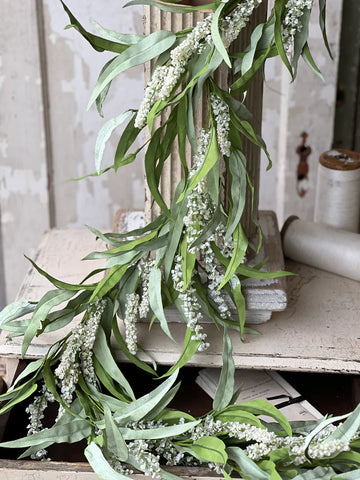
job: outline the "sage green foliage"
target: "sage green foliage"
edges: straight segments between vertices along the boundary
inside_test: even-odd
[[[133,0],[129,4],[154,5],[165,11],[185,14],[204,8],[214,10],[210,30],[212,42],[204,44],[202,50],[192,54],[168,97],[155,99],[148,113],[145,127],[149,132],[149,140],[137,146],[142,128],[136,127],[137,109],[131,109],[106,122],[100,131],[95,147],[95,176],[138,160],[141,151],[144,158],[147,185],[162,214],[145,227],[129,232],[103,234],[92,227],[88,228],[109,246],[105,251],[89,253],[84,259],[104,259],[104,267],[91,271],[79,284],[70,284],[55,278],[32,262],[33,266],[55,286],[37,302],[21,300],[6,307],[0,314],[0,327],[13,336],[23,336],[23,356],[35,337],[47,332],[59,330],[81,315],[80,325],[86,327],[94,302],[102,302],[101,316],[91,353],[95,380],[81,373],[74,388],[72,402],[64,401],[56,371],[73,337],[73,330],[55,343],[44,358],[30,363],[8,391],[0,397],[1,413],[40,394],[43,384],[63,410],[62,416],[49,428],[19,439],[1,443],[1,447],[26,449],[20,458],[32,455],[54,443],[71,443],[87,439],[85,455],[98,477],[104,480],[122,480],[129,477],[117,468],[120,463],[127,463],[134,468],[146,471],[144,465],[134,452],[134,442],[145,442],[149,456],[166,440],[166,447],[187,459],[186,464],[214,465],[226,480],[235,474],[251,480],[288,480],[334,479],[351,480],[360,478],[359,406],[351,415],[338,418],[326,418],[319,422],[290,423],[278,409],[264,400],[235,404],[238,392],[234,392],[234,361],[232,355],[231,330],[242,337],[249,330],[245,322],[245,301],[241,286],[245,278],[274,278],[288,273],[264,271],[265,261],[253,268],[242,263],[249,248],[260,248],[261,234],[259,229],[259,245],[254,247],[247,238],[241,222],[248,188],[254,201],[254,188],[247,172],[249,161],[243,152],[243,140],[247,139],[263,150],[271,161],[264,142],[251,127],[251,114],[244,105],[244,99],[255,75],[262,71],[267,59],[279,55],[289,71],[291,79],[295,78],[301,56],[317,75],[321,74],[311,55],[307,41],[310,9],[300,17],[302,28],[294,35],[294,55],[287,55],[283,44],[282,23],[286,14],[287,0],[275,0],[274,7],[264,23],[254,26],[248,47],[241,51],[229,50],[223,43],[222,23],[243,0],[213,1],[201,7],[184,6],[177,0]],[[191,360],[201,344],[189,326],[184,329],[183,348],[178,360],[159,377],[155,362],[144,353],[142,360],[130,351],[118,322],[118,315],[126,317],[128,295],[143,293],[144,261],[154,258],[154,265],[148,277],[151,325],[157,320],[166,335],[173,340],[166,309],[173,304],[188,323],[184,294],[190,289],[203,314],[213,322],[223,336],[223,366],[212,409],[205,417],[197,418],[169,407],[181,386],[177,381],[179,370]],[[62,1],[72,27],[98,52],[109,51],[116,55],[103,66],[88,105],[95,103],[100,116],[110,88],[115,88],[116,78],[129,68],[154,59],[157,67],[169,65],[172,50],[180,44],[193,29],[176,32],[160,30],[147,36],[113,32],[94,22],[98,35],[87,32]],[[222,277],[216,288],[232,302],[232,314],[223,315],[211,292],[199,248],[220,226],[226,241],[233,243],[232,256],[227,256],[215,240],[209,244],[216,266]],[[349,449],[315,460],[308,456],[298,463],[289,448],[281,444],[280,439],[303,436],[306,453],[317,441],[318,435],[332,423],[339,420],[346,420],[324,440],[324,444],[338,441],[349,443]],[[196,172],[191,172],[186,155],[186,142],[197,152],[197,138],[194,117],[201,95],[209,104],[209,114],[203,127],[209,131],[210,139],[203,161]],[[209,221],[201,227],[195,240],[184,226],[189,200],[202,185],[212,207]],[[280,443],[260,459],[252,460],[245,449],[256,441],[235,437],[230,431],[237,426],[273,434]],[[163,170],[174,146],[177,145],[183,176],[169,205],[162,196],[160,186]],[[156,388],[137,398],[129,381],[118,364],[115,350],[120,350],[137,369],[138,375],[152,375],[156,380]],[[226,106],[229,122],[230,154],[222,154],[217,129],[217,115],[210,101],[213,94]],[[107,141],[121,124],[125,126],[120,134],[113,165],[102,170],[102,160]],[[227,65],[231,82],[227,92],[217,85],[212,76],[222,63]],[[329,50],[325,26],[327,0],[319,0],[319,23],[325,46]],[[183,282],[182,289],[174,284],[172,272],[179,256]],[[177,476],[159,467],[158,474],[163,480],[178,480]],[[224,166],[228,182],[226,203],[220,165]],[[167,120],[158,127],[155,119],[165,112]],[[100,281],[91,281],[96,273],[104,273]],[[274,421],[270,424],[261,420],[262,414]],[[212,424],[223,425],[223,429],[210,429]]]

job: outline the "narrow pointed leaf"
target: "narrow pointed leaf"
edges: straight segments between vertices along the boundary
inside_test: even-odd
[[[217,411],[221,410],[228,406],[231,400],[233,394],[234,388],[234,380],[235,366],[232,354],[232,347],[231,340],[229,336],[226,327],[224,330],[223,346],[222,363],[222,368],[213,403],[213,409]]]
[[[169,329],[167,321],[165,315],[163,305],[161,283],[161,270],[158,268],[153,268],[150,273],[149,280],[149,294],[150,306],[157,319],[159,320],[161,328],[171,340],[175,342],[175,341]]]
[[[88,108],[90,107],[104,88],[118,75],[122,72],[130,68],[144,63],[154,58],[171,47],[176,39],[176,36],[171,32],[158,30],[128,48],[115,59],[107,69],[103,71],[99,78],[89,101]]]

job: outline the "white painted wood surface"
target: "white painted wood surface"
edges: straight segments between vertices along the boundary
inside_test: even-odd
[[[2,460],[0,458],[0,476],[1,480],[98,480],[99,478],[92,470],[88,464],[83,463],[49,462]],[[167,471],[180,476],[185,480],[195,480],[200,478],[202,480],[213,480],[222,478],[212,472],[204,468],[191,467],[167,467]],[[133,474],[130,479],[137,480],[150,480],[152,477],[141,474]]]
[[[260,335],[246,335],[245,342],[241,341],[237,332],[231,332],[234,358],[237,368],[248,368],[277,370],[360,373],[360,327],[359,323],[360,299],[360,283],[297,263],[288,261],[286,269],[297,274],[288,279],[288,308],[283,312],[274,312],[272,318],[267,324],[255,326]],[[72,229],[50,232],[44,239],[36,262],[55,276],[65,281],[79,282],[90,270],[96,268],[95,262],[91,260],[91,264],[79,261],[85,254],[97,248],[94,238],[87,230]],[[176,343],[174,343],[163,333],[158,324],[154,324],[150,336],[147,324],[139,324],[139,343],[158,362],[164,364],[173,364],[180,355],[185,331],[185,324],[173,323],[169,326]],[[222,363],[222,336],[213,324],[206,324],[205,328],[211,347],[205,352],[196,354],[191,361],[192,365],[220,367]],[[48,288],[47,283],[33,271],[28,274],[20,295],[30,300],[37,300]],[[27,353],[27,358],[39,358],[45,354],[50,344],[59,338],[59,333],[53,332],[34,340]],[[0,356],[15,358],[20,356],[22,338],[6,339],[3,331],[0,349]],[[139,357],[148,360],[145,354],[139,352]],[[119,352],[118,359],[125,362],[125,359]],[[60,251],[63,247],[65,254]]]

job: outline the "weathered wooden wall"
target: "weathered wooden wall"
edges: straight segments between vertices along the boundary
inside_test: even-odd
[[[30,0],[22,3],[20,10],[17,2],[1,0],[2,22],[0,33],[0,96],[2,108],[0,114],[0,199],[3,266],[6,282],[0,278],[0,298],[6,291],[7,301],[13,300],[28,266],[22,254],[33,255],[43,231],[52,226],[78,226],[89,224],[99,228],[110,228],[114,212],[120,207],[142,209],[144,205],[143,168],[141,158],[135,164],[122,168],[116,175],[112,172],[101,178],[93,178],[80,182],[72,182],[68,180],[94,171],[93,153],[97,133],[105,121],[129,107],[138,107],[143,91],[143,71],[141,67],[132,70],[113,83],[107,103],[104,107],[105,119],[101,119],[94,108],[87,112],[86,106],[100,68],[111,55],[96,53],[74,29],[63,31],[68,19],[59,2],[51,0]],[[303,65],[299,70],[299,79],[292,86],[288,75],[276,60],[269,63],[266,76],[263,121],[263,135],[274,159],[274,169],[269,173],[262,168],[260,195],[260,207],[277,211],[281,223],[288,214],[295,213],[304,218],[312,218],[318,154],[331,146],[339,36],[342,0],[328,2],[328,28],[335,61],[330,60],[322,46],[315,13],[311,30],[311,48],[326,78],[325,86]],[[141,33],[143,28],[142,7],[133,7],[122,10],[125,0],[104,2],[67,0],[68,6],[87,29],[95,31],[90,21],[92,17],[105,27],[120,31]],[[301,140],[299,136],[304,129],[310,134],[308,140],[313,150],[310,158],[309,191],[304,198],[298,197],[296,191],[296,170],[298,158],[294,150]],[[106,153],[104,164],[110,164],[115,146],[113,141]]]

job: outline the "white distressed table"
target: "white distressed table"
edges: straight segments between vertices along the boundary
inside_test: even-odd
[[[288,278],[288,308],[282,312],[274,312],[270,321],[264,324],[255,326],[260,335],[247,335],[243,343],[236,332],[231,333],[235,363],[238,368],[349,373],[360,373],[360,283],[300,264],[288,260],[286,268],[298,275]],[[102,242],[96,242],[94,235],[85,229],[50,230],[43,237],[36,260],[37,264],[54,276],[68,282],[78,282],[93,269],[99,267],[99,261],[80,261],[90,251],[104,249]],[[159,364],[173,364],[181,354],[185,325],[176,321],[169,326],[176,343],[172,342],[162,331],[157,323],[152,326],[152,335],[148,335],[148,324],[139,324],[139,343]],[[194,355],[191,361],[191,365],[221,367],[222,335],[213,324],[206,324],[205,328],[211,345],[207,351]],[[51,284],[31,267],[18,296],[31,300],[38,300]],[[21,338],[8,339],[2,331],[0,343],[0,356],[6,357],[8,383],[11,379],[21,353]],[[26,358],[40,358],[45,354],[52,343],[65,333],[66,329],[62,331],[50,333],[34,340],[27,353]],[[117,360],[126,361],[119,350]],[[140,352],[138,357],[148,360],[146,356]]]

